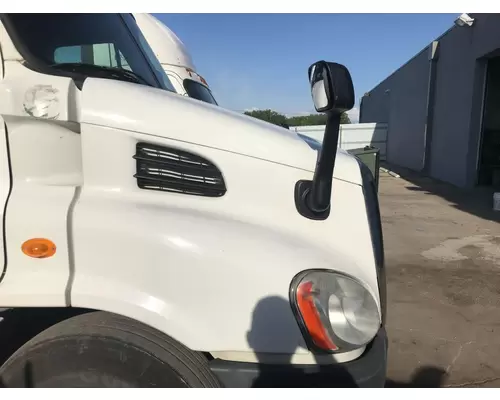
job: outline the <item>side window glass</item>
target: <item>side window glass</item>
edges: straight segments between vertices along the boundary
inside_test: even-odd
[[[111,67],[115,67],[124,69],[131,70],[129,63],[119,49],[117,49],[113,43],[105,43],[101,44],[93,44],[93,54],[95,66],[96,65]]]
[[[82,46],[70,46],[68,47],[61,47],[56,49],[54,53],[54,63],[82,63]]]
[[[92,46],[93,62],[96,65],[108,67],[118,67],[118,62],[116,59],[116,54],[115,49],[113,44],[103,43],[95,44]]]
[[[120,62],[120,67],[127,70],[132,71],[132,70],[126,59],[121,52],[122,51],[118,51],[118,55]]]
[[[84,63],[107,67],[123,68],[124,69],[131,70],[129,63],[120,51],[116,49],[113,43],[101,43],[99,44],[63,47],[57,48],[54,53],[54,62],[59,64],[66,63]]]

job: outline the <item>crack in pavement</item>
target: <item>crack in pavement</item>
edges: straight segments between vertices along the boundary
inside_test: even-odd
[[[500,377],[496,377],[494,378],[490,378],[482,380],[476,381],[466,382],[466,383],[447,385],[443,387],[453,388],[456,388],[469,386],[474,385],[479,385],[488,383],[493,382],[497,380],[500,380]]]
[[[464,346],[474,343],[473,341],[469,341],[469,342],[462,344],[460,344],[460,346],[457,352],[457,353],[451,362],[447,367],[446,369],[446,373],[448,376],[452,368],[462,353]]]
[[[446,342],[455,343],[461,345],[461,346],[476,343],[476,341],[468,341],[464,343],[464,342],[456,338],[452,339],[434,335],[428,331],[416,328],[405,329],[401,328],[393,327],[388,327],[389,331],[408,332],[415,332],[436,340],[440,340]]]

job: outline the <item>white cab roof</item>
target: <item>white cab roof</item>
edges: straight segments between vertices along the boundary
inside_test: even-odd
[[[150,14],[144,13],[133,13],[139,27],[161,64],[165,64],[177,66],[186,67],[195,70],[194,64],[191,56],[183,42],[178,38],[176,34],[160,21]]]

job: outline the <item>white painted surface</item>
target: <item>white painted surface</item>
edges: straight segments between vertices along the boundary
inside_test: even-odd
[[[0,288],[0,306],[63,306],[88,307],[122,314],[157,328],[195,350],[225,353],[279,353],[304,355],[292,358],[298,362],[315,362],[307,350],[288,301],[289,285],[294,275],[307,268],[333,269],[358,278],[379,302],[376,272],[358,165],[353,157],[339,151],[335,168],[330,219],[323,221],[310,221],[296,212],[293,193],[297,179],[312,179],[317,153],[293,132],[222,108],[142,85],[103,79],[87,78],[81,92],[75,89],[70,79],[39,74],[26,68],[16,61],[7,61],[5,79],[0,87],[0,113],[5,119],[10,142],[13,188],[6,219],[8,267]],[[214,162],[222,171],[229,191],[218,199],[140,190],[135,182],[135,145],[140,141],[175,147],[201,155]],[[37,83],[57,88],[58,100],[54,120],[30,117],[23,105],[26,91]],[[32,237],[47,237],[57,244],[56,256],[48,259],[30,259],[19,250],[23,242]],[[357,358],[363,349],[332,357],[339,362]]]
[[[61,121],[67,121],[78,122],[80,115],[80,106],[79,102],[80,92],[70,78],[58,76],[50,76],[29,70],[17,61],[6,61],[5,65],[5,76],[0,85],[0,115],[7,115],[23,117],[39,116],[42,120],[49,119],[55,119]],[[43,94],[51,89],[50,96]],[[38,91],[41,95],[37,96]]]
[[[81,161],[80,136],[72,131],[48,121],[41,121],[30,118],[15,119],[6,117],[13,181],[6,216],[6,230],[8,262],[6,273],[0,288],[0,305],[5,306],[67,306],[65,294],[70,272],[69,249],[67,230],[69,208],[75,194],[75,188],[81,184]],[[39,237],[49,239],[57,245],[56,255],[46,259],[31,258],[22,253],[21,246],[26,240]]]
[[[377,147],[380,151],[380,160],[386,160],[387,140],[387,124],[364,123],[362,124],[345,124],[341,125],[339,137],[339,147],[347,151],[348,150],[370,146]],[[325,127],[324,125],[319,125],[317,126],[309,126],[291,127],[291,129],[297,132],[310,137],[322,143]]]
[[[191,79],[207,87],[208,87],[196,70],[191,54],[184,44],[173,31],[151,14],[143,13],[135,13],[133,14],[140,29],[175,88],[177,93],[184,96],[188,95],[182,83],[187,79]]]
[[[152,15],[147,13],[134,13],[133,15],[141,31],[153,50],[160,63],[170,65],[195,69],[192,57],[186,46],[173,31]]]
[[[291,130],[309,137],[319,142],[320,143],[322,143],[324,135],[325,129],[325,125],[313,125],[311,126],[298,126],[300,127],[291,126],[290,129]],[[339,141],[340,143],[340,139],[339,137]]]
[[[28,69],[17,61],[8,60],[4,63],[5,75],[0,86],[0,113],[5,121],[10,151],[10,165],[12,172],[12,188],[5,216],[6,251],[8,256],[8,263],[0,288],[0,306],[5,307],[30,306],[68,306],[65,293],[70,275],[70,247],[67,230],[69,209],[75,195],[76,188],[82,184],[80,135],[76,133],[80,107],[78,91],[70,78],[44,75]],[[56,244],[57,250],[53,257],[45,259],[35,259],[22,254],[21,247],[26,240],[39,237],[50,239]],[[51,96],[32,96],[34,88],[50,89]],[[37,102],[37,108],[28,107],[35,98]]]
[[[359,185],[336,179],[333,185],[332,214],[326,222],[311,221],[300,216],[295,209],[293,190],[297,179],[311,178],[317,153],[288,130],[193,100],[123,82],[88,79],[84,88],[82,102],[83,174],[85,183],[75,210],[74,230],[75,248],[75,276],[72,291],[72,305],[80,307],[97,307],[132,316],[165,332],[196,350],[225,351],[289,352],[291,348],[300,353],[308,353],[288,303],[289,284],[295,275],[305,268],[335,269],[355,276],[365,283],[378,301],[377,281],[362,190]],[[216,199],[140,190],[133,177],[135,144],[141,140],[193,152],[211,160],[222,170],[228,189],[224,197]],[[352,157],[339,152],[339,176],[359,178],[359,167]],[[261,302],[272,302],[281,312],[254,316],[254,311]],[[247,333],[256,329],[267,333],[255,338],[250,349]],[[265,332],[265,325],[280,319],[280,328]],[[288,166],[296,163],[305,166],[310,170]]]
[[[134,132],[146,132],[153,136],[164,137],[260,159],[301,169],[305,171],[314,172],[318,153],[291,131],[236,112],[158,89],[125,82],[93,78],[88,78],[85,83],[84,90],[86,100],[82,110],[82,122],[90,124],[128,130]],[[334,177],[358,184],[362,183],[359,167],[354,157],[339,151],[336,160]]]
[[[80,307],[95,307],[131,316],[163,331],[195,350],[288,353],[291,348],[300,353],[306,352],[303,340],[288,303],[289,286],[293,277],[304,268],[323,268],[339,270],[353,275],[366,283],[377,300],[377,286],[369,233],[360,186],[337,180],[333,186],[333,209],[330,219],[320,223],[303,218],[296,212],[293,197],[293,186],[298,179],[310,178],[312,174],[292,168],[197,145],[127,131],[84,125],[82,132],[84,137],[83,158],[85,184],[75,211],[74,227],[76,272],[72,292],[72,305]],[[134,169],[133,155],[135,144],[139,139],[194,152],[217,162],[227,183],[228,193],[221,199],[198,198],[168,193],[150,192],[138,189],[133,177]],[[247,334],[252,331],[261,332],[254,340],[250,349]],[[255,308],[268,303],[270,311],[261,308],[258,315],[254,315]],[[111,165],[108,158],[111,147],[116,154]]]

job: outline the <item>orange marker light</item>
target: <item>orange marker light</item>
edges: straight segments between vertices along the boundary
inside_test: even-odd
[[[41,238],[34,238],[28,240],[24,242],[21,248],[24,254],[30,257],[37,258],[47,258],[53,256],[56,252],[56,245],[51,241],[47,239]]]
[[[208,85],[208,84],[206,80],[201,76],[199,76],[200,79],[202,83],[206,85],[207,87]]]
[[[326,331],[321,321],[318,311],[314,302],[312,290],[314,286],[312,282],[307,281],[300,284],[297,291],[297,304],[306,326],[315,345],[325,350],[337,350],[338,348],[332,341]]]

